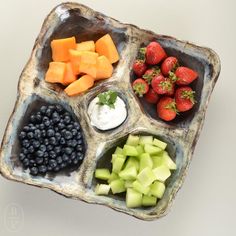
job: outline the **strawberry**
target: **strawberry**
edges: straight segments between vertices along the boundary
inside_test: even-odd
[[[162,75],[157,75],[159,76],[154,77],[151,83],[151,85],[154,91],[158,94],[163,94],[170,95],[170,96],[174,94],[174,85],[171,80],[172,79],[166,78]]]
[[[195,103],[195,99],[194,98],[195,91],[193,91],[190,87],[186,86],[182,87],[180,87],[176,90],[175,95],[176,106],[179,111],[182,112],[186,111],[191,109]]]
[[[132,85],[134,92],[140,97],[141,97],[149,91],[149,86],[146,81],[141,78],[139,78],[135,80]]]
[[[174,119],[175,119],[177,113],[176,104],[173,98],[164,96],[160,99],[157,105],[157,113],[160,118],[166,121],[170,121]]]
[[[198,75],[199,74],[195,71],[187,67],[180,66],[182,67],[178,67],[175,72],[175,76],[177,77],[176,80],[176,84],[181,85],[187,85],[191,83],[196,79],[197,79]]]
[[[146,48],[146,63],[150,65],[154,65],[157,64],[165,58],[167,57],[167,56],[164,50],[160,44],[156,42],[151,42]]]
[[[135,61],[132,68],[133,68],[134,73],[139,77],[143,77],[142,76],[146,70],[147,69],[147,65],[145,64],[144,60],[138,59],[136,60]]]
[[[151,88],[150,88],[148,92],[149,93],[146,93],[144,97],[147,102],[152,104],[156,104],[159,99],[159,97],[157,93]]]
[[[169,74],[169,72],[173,72],[177,67],[178,65],[178,61],[176,57],[167,57],[163,62],[161,66],[161,71],[164,76],[168,76]]]
[[[148,84],[150,84],[153,78],[157,75],[161,74],[161,72],[159,68],[160,67],[153,67],[151,68],[146,70],[146,71],[143,76],[143,80],[144,79],[146,80]]]

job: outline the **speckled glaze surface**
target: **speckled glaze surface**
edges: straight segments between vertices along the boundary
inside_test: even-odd
[[[175,196],[182,185],[197,141],[202,127],[209,99],[220,72],[220,62],[216,53],[208,48],[200,47],[186,41],[178,40],[172,37],[156,34],[150,31],[140,29],[133,25],[124,24],[80,4],[74,3],[65,3],[55,7],[45,20],[40,33],[35,43],[31,56],[20,77],[18,88],[18,95],[14,110],[9,120],[3,139],[0,152],[0,173],[8,179],[50,189],[69,198],[78,199],[91,203],[102,204],[110,207],[118,211],[123,212],[143,220],[152,220],[164,216],[169,210]],[[123,196],[96,196],[94,190],[96,183],[94,176],[95,168],[101,166],[110,167],[110,157],[115,145],[123,143],[129,133],[151,134],[167,142],[170,155],[176,161],[177,169],[168,181],[165,194],[155,207],[147,208],[127,209]],[[19,130],[27,120],[27,115],[41,104],[56,102],[62,104],[77,117],[83,130],[87,148],[85,158],[80,168],[71,172],[64,172],[57,175],[47,175],[43,177],[31,177],[28,171],[23,170],[18,160],[19,148],[19,142],[17,137]],[[182,64],[195,69],[199,74],[198,80],[194,82],[193,86],[196,91],[198,103],[192,111],[170,123],[163,122],[156,117],[155,107],[148,105],[143,100],[139,100],[132,91],[131,82],[133,78],[131,68],[140,46],[147,44],[152,40],[158,40],[165,49],[169,55],[177,56]],[[78,41],[97,39],[106,33],[111,34],[120,53],[120,61],[116,64],[112,78],[98,83],[86,93],[76,97],[67,97],[60,86],[46,83],[43,79],[51,57],[50,43],[52,39],[61,38],[75,35]],[[116,89],[127,104],[128,116],[125,122],[118,128],[105,132],[98,131],[90,125],[87,109],[89,102],[99,93],[108,89]]]

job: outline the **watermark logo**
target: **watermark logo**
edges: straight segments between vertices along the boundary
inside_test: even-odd
[[[20,231],[24,224],[24,213],[23,208],[19,205],[15,203],[11,203],[7,205],[6,205],[4,209],[4,225],[8,231],[13,232],[15,232]]]

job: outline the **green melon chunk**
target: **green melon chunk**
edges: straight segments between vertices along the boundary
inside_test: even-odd
[[[150,190],[150,187],[146,187],[142,185],[139,181],[135,180],[137,181],[134,181],[132,186],[133,188],[134,189],[139,192],[143,194],[148,194]]]
[[[143,186],[148,187],[155,179],[156,181],[156,177],[152,171],[150,167],[147,167],[144,169],[138,174],[137,179]]]
[[[123,151],[125,156],[138,156],[138,153],[135,147],[133,146],[128,145],[124,145]]]
[[[150,194],[160,199],[161,199],[165,191],[165,186],[162,182],[156,181],[150,186]]]
[[[164,182],[171,174],[170,170],[169,169],[166,165],[162,165],[158,167],[157,167],[152,170],[157,180],[162,181],[160,182]]]
[[[138,153],[138,157],[139,156],[144,153],[144,150],[143,146],[139,145],[135,147],[137,148],[136,149]]]
[[[146,153],[144,153],[140,155],[140,167],[139,171],[142,171],[144,168],[149,167],[152,169],[153,167],[153,162],[151,157],[150,154]]]
[[[110,190],[110,186],[105,184],[97,184],[95,189],[95,193],[98,195],[108,195],[108,194]]]
[[[132,180],[136,179],[137,174],[137,170],[135,166],[127,168],[126,168],[119,173],[119,177],[124,180]]]
[[[101,168],[102,169],[98,169],[100,168],[96,169],[95,173],[95,177],[98,179],[104,180],[108,180],[110,177],[110,173],[109,169]]]
[[[129,188],[127,189],[126,198],[126,204],[128,208],[132,208],[141,207],[142,203],[142,194],[138,192],[131,188]]]
[[[142,205],[145,206],[155,206],[157,203],[157,198],[153,196],[150,196],[144,195],[142,199]]]
[[[132,146],[137,146],[139,143],[139,136],[129,134],[131,135],[128,136],[128,140],[127,138],[126,144]]]
[[[117,147],[114,153],[114,154],[118,154],[123,155],[123,149],[121,147]]]
[[[134,180],[126,180],[125,182],[125,186],[126,190],[127,188],[131,188],[133,185]]]
[[[126,191],[125,184],[125,182],[121,179],[115,179],[117,180],[113,180],[110,184],[111,190],[113,194],[124,192]]]
[[[125,165],[125,169],[131,167],[133,167],[134,166],[138,172],[139,170],[139,162],[137,158],[135,157],[129,157],[129,159],[128,157]]]
[[[112,158],[111,162],[114,163],[114,160],[117,158],[121,158],[126,159],[126,155],[125,157],[123,154],[112,154]]]
[[[175,170],[177,168],[175,163],[171,158],[166,151],[164,151],[162,157],[164,162],[170,170]]]
[[[154,146],[150,144],[145,144],[144,147],[145,152],[150,154],[151,155],[156,155],[162,153],[163,151],[161,148]]]
[[[153,142],[153,136],[140,136],[139,144],[144,146],[146,144],[152,144]]]
[[[124,158],[116,157],[114,160],[112,167],[112,172],[119,173],[121,170],[125,162],[125,159]]]
[[[154,138],[152,145],[153,143],[153,145],[158,147],[162,149],[163,150],[165,150],[166,146],[167,148],[167,143],[164,142],[158,139]]]
[[[162,156],[151,156],[153,164],[153,169],[160,166],[165,164],[164,160]]]
[[[118,179],[119,177],[117,173],[112,172],[109,179],[108,178],[108,183],[110,183],[114,180]]]

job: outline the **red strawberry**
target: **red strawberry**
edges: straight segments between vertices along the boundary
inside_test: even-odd
[[[162,97],[159,101],[157,105],[157,113],[160,118],[166,121],[170,121],[174,119],[175,119],[177,112],[176,105],[174,99],[169,97]]]
[[[167,57],[167,56],[164,50],[160,44],[156,42],[151,42],[146,48],[146,63],[152,65],[158,64],[161,61],[165,58]]]
[[[146,93],[144,97],[146,101],[152,104],[156,104],[159,99],[159,97],[157,93],[151,88],[150,88],[148,92],[149,93]]]
[[[151,68],[146,70],[146,71],[143,76],[143,80],[144,79],[146,80],[148,84],[150,84],[153,78],[157,75],[161,74],[161,72],[159,68],[160,67],[153,67]]]
[[[167,57],[163,62],[161,66],[161,71],[164,76],[168,76],[171,71],[175,70],[178,65],[178,61],[176,57]]]
[[[165,76],[159,75],[155,77],[154,77],[151,83],[153,90],[158,94],[163,94],[170,95],[170,96],[174,94],[174,85],[171,80],[172,79],[167,78],[163,77]]]
[[[175,76],[177,77],[176,84],[181,85],[187,85],[191,83],[196,79],[197,79],[198,75],[199,74],[195,71],[189,68],[185,67],[178,67],[175,72]]]
[[[142,76],[145,72],[147,68],[147,66],[144,61],[144,60],[137,59],[137,61],[136,59],[133,65],[133,70],[135,74],[139,77],[143,77]]]
[[[195,99],[194,98],[195,91],[193,91],[190,87],[186,86],[182,87],[180,87],[176,90],[175,95],[176,106],[179,111],[182,112],[186,111],[191,109],[195,103]]]
[[[149,86],[146,81],[140,78],[139,78],[135,80],[132,85],[134,92],[140,97],[141,97],[149,91]]]

